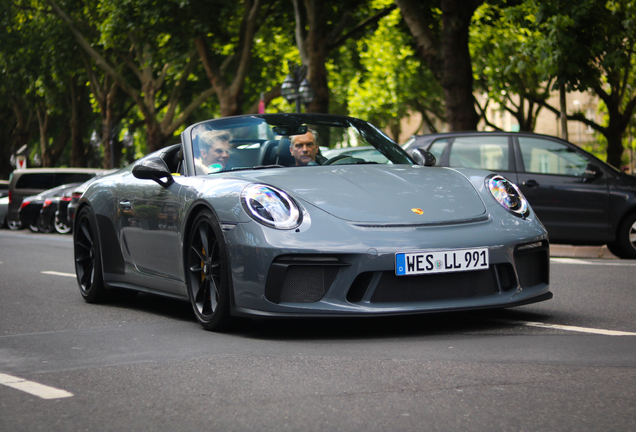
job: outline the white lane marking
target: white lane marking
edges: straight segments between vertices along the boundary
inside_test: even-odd
[[[568,264],[591,265],[614,266],[636,266],[636,263],[631,262],[613,261],[607,261],[603,260],[591,261],[579,259],[569,258],[558,258],[552,257],[549,261],[556,263]]]
[[[0,373],[0,384],[25,392],[44,399],[54,399],[72,397],[73,394],[64,390],[59,389],[30,381],[17,377]]]
[[[568,331],[614,336],[636,336],[636,333],[632,332],[599,329],[564,325],[552,324],[519,320],[501,319],[492,318],[491,321],[534,327],[545,328]]]
[[[43,271],[40,273],[45,274],[58,276],[71,277],[76,277],[76,275],[71,273],[67,273],[52,271]]]

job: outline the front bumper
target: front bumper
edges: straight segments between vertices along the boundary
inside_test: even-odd
[[[240,224],[225,233],[233,279],[234,313],[244,315],[275,316],[335,316],[388,315],[510,307],[550,299],[552,295],[549,290],[549,246],[545,230],[536,219],[497,221],[491,217],[480,221],[440,227],[362,227],[330,217],[323,220],[313,217],[310,228],[296,232],[272,230],[255,223]],[[489,247],[490,267],[486,270],[412,276],[395,276],[395,253],[412,251],[460,249],[471,247]]]

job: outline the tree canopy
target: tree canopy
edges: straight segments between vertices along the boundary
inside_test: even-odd
[[[551,91],[562,86],[568,91],[591,91],[601,99],[607,117],[598,123],[575,111],[567,117],[592,127],[608,144],[608,162],[620,167],[624,138],[636,105],[634,44],[636,23],[635,4],[627,0],[569,2],[564,0],[360,0],[345,2],[330,0],[205,0],[96,0],[88,3],[69,0],[2,0],[0,8],[0,178],[7,178],[12,169],[11,160],[19,150],[29,157],[29,165],[120,167],[138,156],[172,143],[187,124],[203,119],[256,112],[262,96],[269,112],[289,111],[295,108],[280,96],[280,87],[292,64],[304,64],[316,97],[305,110],[353,115],[372,121],[398,140],[403,120],[417,112],[431,131],[440,120],[452,130],[476,128],[480,118],[488,125],[486,100],[497,103],[515,117],[521,130],[533,131],[539,111],[543,109],[559,114],[561,110],[546,103]]]

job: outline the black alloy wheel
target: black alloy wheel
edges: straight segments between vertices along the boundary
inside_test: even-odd
[[[101,303],[105,298],[105,288],[103,279],[99,241],[94,215],[89,207],[84,207],[79,214],[77,224],[77,229],[74,235],[74,248],[75,266],[76,274],[80,292],[85,301],[89,303]]]
[[[195,219],[188,237],[185,251],[188,293],[195,314],[200,324],[207,330],[221,330],[227,328],[230,322],[230,286],[228,265],[222,231],[212,212],[204,209]]]

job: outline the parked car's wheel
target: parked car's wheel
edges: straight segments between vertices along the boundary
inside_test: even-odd
[[[68,225],[61,222],[57,220],[57,218],[56,217],[54,224],[55,231],[60,234],[65,234],[69,233],[72,229],[71,225],[70,224]]]
[[[10,230],[19,230],[23,227],[22,226],[20,221],[13,221],[7,220],[7,225]]]
[[[608,244],[608,249],[615,255],[621,258],[636,259],[636,213],[633,213],[626,218],[620,225],[617,232],[617,238],[615,242],[611,244]]]
[[[39,232],[44,233],[49,233],[53,231],[53,228],[51,224],[46,224],[41,214],[37,219],[37,227]]]
[[[38,223],[38,218],[37,217],[33,219],[33,220],[28,226],[31,231],[35,233],[39,232]]]
[[[188,294],[195,314],[200,324],[207,330],[221,330],[227,327],[230,321],[230,291],[229,268],[222,231],[212,212],[204,209],[195,219],[187,240],[185,253],[188,276],[187,280]]]
[[[106,297],[102,271],[100,249],[95,217],[89,207],[84,207],[80,212],[78,216],[78,228],[75,233],[74,238],[74,253],[76,274],[81,295],[87,303],[98,303],[104,301]]]

